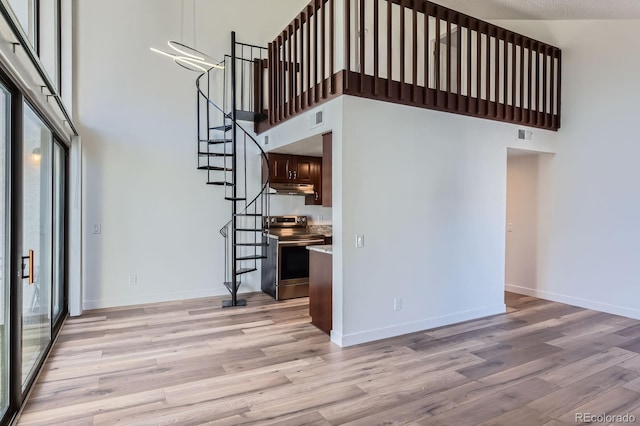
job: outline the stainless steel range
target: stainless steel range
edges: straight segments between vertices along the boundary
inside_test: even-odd
[[[262,260],[262,278],[261,287],[264,292],[269,294],[277,300],[281,300],[309,296],[309,253],[306,247],[310,245],[322,245],[325,241],[324,235],[308,232],[307,216],[272,216],[264,218],[264,226],[267,231],[266,239],[268,243],[267,258]]]

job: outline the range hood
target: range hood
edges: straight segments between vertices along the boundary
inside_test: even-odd
[[[270,187],[271,191],[278,194],[293,195],[314,195],[314,186],[311,184],[282,183],[270,183]]]

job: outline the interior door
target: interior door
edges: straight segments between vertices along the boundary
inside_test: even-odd
[[[22,320],[22,385],[24,389],[34,373],[47,347],[51,337],[51,281],[52,277],[51,266],[52,228],[52,154],[53,140],[52,133],[29,106],[25,104],[23,122],[22,231],[22,255],[23,259],[21,292]]]

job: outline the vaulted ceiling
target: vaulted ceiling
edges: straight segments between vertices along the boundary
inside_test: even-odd
[[[490,20],[495,19],[522,19],[545,20],[569,20],[592,19],[640,19],[640,0],[435,0],[434,2],[478,18]]]

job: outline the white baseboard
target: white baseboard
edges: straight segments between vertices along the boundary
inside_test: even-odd
[[[129,296],[121,298],[89,300],[83,301],[83,310],[98,309],[155,303],[167,302],[217,296],[223,296],[229,294],[225,291],[224,293],[217,292],[212,289],[196,290],[181,292],[173,292],[135,296]]]
[[[345,347],[378,340],[430,329],[438,327],[480,318],[492,315],[501,314],[506,312],[506,306],[502,304],[436,317],[426,319],[382,328],[347,334],[342,334],[331,331],[331,341],[341,347]]]
[[[640,320],[640,310],[623,306],[610,304],[605,303],[588,299],[565,295],[547,291],[529,288],[511,284],[505,284],[505,289],[510,292],[525,295],[584,308]]]

